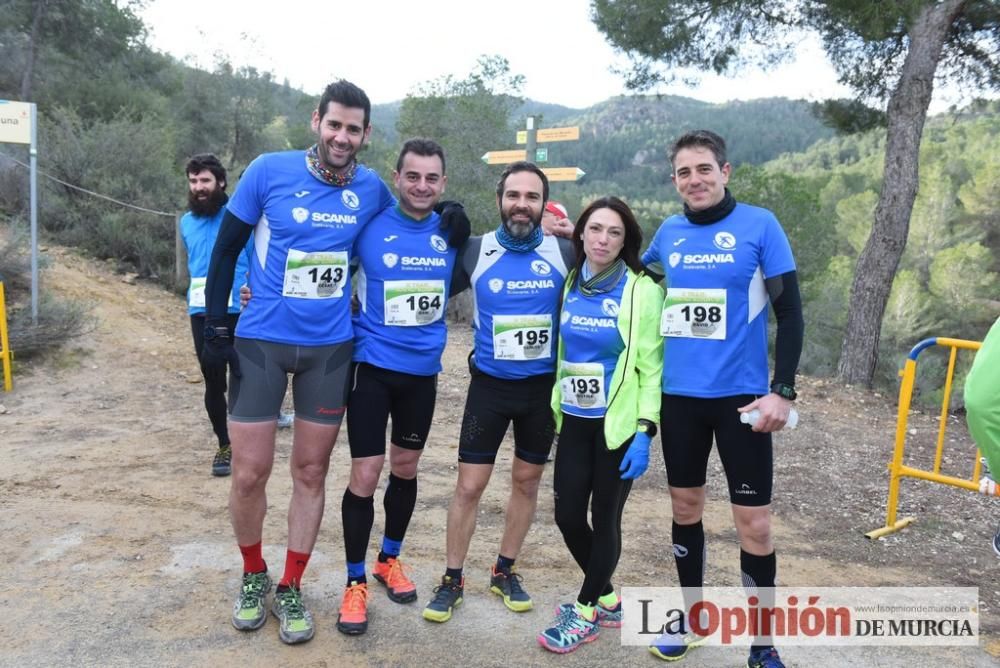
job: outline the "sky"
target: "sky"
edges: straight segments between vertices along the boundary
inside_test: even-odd
[[[248,3],[229,0],[149,0],[139,14],[149,30],[149,44],[191,65],[210,70],[221,55],[236,66],[251,65],[318,97],[327,83],[343,77],[361,86],[374,104],[399,101],[421,84],[449,75],[461,80],[470,75],[481,55],[501,55],[509,61],[511,72],[525,76],[524,97],[580,109],[628,92],[611,67],[625,68],[627,60],[614,52],[589,18],[589,0],[507,0],[491,4],[464,0],[365,0],[353,3],[281,0],[262,11],[248,11]],[[652,91],[687,96],[711,102],[770,97],[816,100],[850,95],[839,83],[818,42],[802,43],[793,61],[770,72],[750,71],[732,80],[705,76],[698,88],[676,85]],[[942,111],[957,98],[937,92],[930,112]]]

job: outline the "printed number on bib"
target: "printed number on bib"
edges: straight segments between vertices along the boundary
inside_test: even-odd
[[[445,302],[445,286],[443,280],[416,281],[398,280],[384,282],[384,321],[387,326],[416,326],[428,324],[439,320],[443,317]]]
[[[550,313],[537,315],[495,315],[493,321],[494,360],[527,360],[551,357],[552,321]]]
[[[311,299],[341,298],[348,276],[348,254],[344,251],[318,252],[304,252],[291,249],[288,253],[285,270],[283,292],[283,296]]]
[[[206,308],[206,295],[207,277],[196,277],[190,279],[189,306],[195,308]],[[233,303],[232,296],[231,290],[227,306],[232,307]]]
[[[583,409],[606,408],[606,400],[604,383],[605,373],[603,365],[599,363],[577,363],[563,362],[560,369],[560,379],[563,404]]]
[[[726,289],[704,289],[668,288],[661,317],[661,335],[665,337],[679,337],[724,340],[726,336]]]

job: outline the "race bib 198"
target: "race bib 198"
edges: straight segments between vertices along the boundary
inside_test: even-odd
[[[445,297],[445,282],[441,280],[398,280],[384,282],[384,321],[387,326],[418,326],[428,324],[441,319],[444,313]]]
[[[706,289],[668,288],[661,317],[661,335],[665,337],[679,337],[724,340],[726,336],[726,289]]]
[[[527,360],[551,357],[552,321],[551,314],[537,314],[535,315],[496,315],[493,319],[493,336],[494,360]]]
[[[283,296],[311,299],[341,298],[348,278],[348,255],[346,251],[312,252],[305,252],[292,249],[288,253],[284,275]]]

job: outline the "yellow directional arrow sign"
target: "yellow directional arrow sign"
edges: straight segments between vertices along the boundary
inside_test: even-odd
[[[491,165],[498,164],[508,164],[525,159],[526,154],[524,150],[503,150],[501,151],[490,151],[481,156],[481,160],[486,163]]]
[[[546,175],[549,181],[576,181],[585,175],[585,172],[577,167],[562,167],[558,168],[541,168]]]
[[[580,132],[579,126],[555,128],[538,129],[536,133],[536,142],[541,143],[560,141],[568,141],[579,140]],[[517,144],[523,144],[527,143],[527,131],[519,131],[516,138]]]

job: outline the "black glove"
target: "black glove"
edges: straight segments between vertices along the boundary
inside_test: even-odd
[[[471,233],[471,223],[461,204],[455,201],[441,201],[434,208],[435,212],[439,214],[441,219],[439,229],[448,234],[449,245],[459,249],[468,239]]]
[[[239,358],[233,346],[232,334],[224,320],[212,321],[206,321],[204,336],[204,341],[201,359],[201,364],[206,373],[214,372],[224,374],[228,365],[229,369],[234,377],[241,377]],[[217,322],[221,324],[213,324]]]

